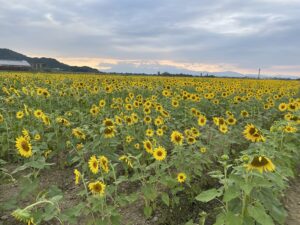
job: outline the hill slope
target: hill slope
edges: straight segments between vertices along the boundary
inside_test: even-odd
[[[6,49],[0,48],[0,60],[24,60],[28,61],[28,63],[32,64],[41,63],[45,65],[46,66],[42,69],[49,70],[56,70],[68,72],[89,72],[96,73],[100,72],[96,69],[89,67],[85,66],[81,67],[75,66],[70,66],[66,64],[60,62],[55,59],[51,58],[44,58],[46,57],[38,58],[34,57],[34,58],[18,53],[9,49]]]

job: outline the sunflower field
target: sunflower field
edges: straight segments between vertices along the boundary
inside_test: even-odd
[[[0,224],[93,224],[97,225],[142,224],[229,225],[264,225],[285,224],[287,214],[282,203],[285,191],[297,171],[300,158],[299,146],[300,102],[300,81],[267,80],[191,77],[127,76],[108,75],[1,72],[0,80]]]

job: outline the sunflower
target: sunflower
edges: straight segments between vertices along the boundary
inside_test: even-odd
[[[188,136],[187,139],[186,139],[188,144],[191,145],[195,143],[196,141],[195,137],[193,136]]]
[[[154,131],[151,129],[147,129],[146,132],[146,136],[151,137],[154,135]]]
[[[296,111],[297,108],[297,104],[293,102],[292,102],[288,104],[288,110],[291,111]]]
[[[112,127],[106,127],[103,132],[104,132],[104,137],[107,138],[113,138],[115,136],[115,132],[116,132],[115,128],[111,126]]]
[[[1,124],[4,120],[4,118],[2,114],[0,114],[0,122]]]
[[[98,195],[103,196],[105,192],[105,188],[106,186],[103,182],[99,181],[94,182],[89,183],[89,185],[88,186],[91,192],[96,195],[96,194],[100,194]]]
[[[50,125],[50,120],[48,116],[44,115],[43,114],[42,119],[43,123],[48,126]]]
[[[28,158],[32,156],[32,148],[31,144],[29,140],[23,136],[21,136],[16,139],[16,147],[20,155],[26,158]]]
[[[200,147],[200,149],[199,149],[201,153],[204,153],[202,154],[206,153],[207,149],[206,147]]]
[[[183,143],[184,136],[178,131],[173,131],[171,135],[171,142],[175,144],[176,145],[182,145]]]
[[[97,159],[95,155],[94,155],[90,157],[88,164],[90,169],[92,173],[97,174],[99,170],[99,164]]]
[[[185,173],[181,172],[182,173],[178,173],[177,176],[177,181],[180,183],[184,183],[187,177]]]
[[[224,134],[228,132],[228,126],[226,124],[222,124],[224,125],[219,126],[219,131],[220,131]]]
[[[76,150],[80,151],[81,150],[84,148],[84,144],[82,143],[78,143],[76,146]]]
[[[275,170],[275,166],[270,159],[264,156],[255,156],[250,163],[246,165],[247,170],[251,170],[255,169],[262,173],[263,171],[268,172],[268,171],[271,172]]]
[[[298,128],[288,125],[283,128],[284,132],[289,133],[294,133],[298,130],[296,129]]]
[[[125,139],[126,140],[126,144],[127,142],[128,144],[132,142],[134,139],[132,136],[128,135],[127,135]]]
[[[206,117],[204,115],[200,115],[198,118],[198,125],[202,127],[205,126],[205,125],[207,121]]]
[[[163,146],[158,146],[160,147],[155,148],[153,152],[153,156],[156,160],[161,161],[165,159],[167,155],[167,153],[165,149],[166,148],[161,147]]]
[[[260,130],[256,128],[253,124],[247,124],[243,132],[244,137],[248,140],[253,141],[251,142],[256,142],[265,141],[265,139]]]
[[[115,122],[117,125],[121,125],[122,123],[122,118],[121,117],[116,115],[115,118]]]
[[[79,184],[80,179],[81,175],[80,171],[76,169],[74,169],[75,181],[76,186],[78,184]]]
[[[237,121],[233,116],[231,116],[226,119],[226,123],[229,125],[235,125]]]
[[[131,116],[124,116],[124,118],[127,124],[130,125],[134,124],[134,122]]]
[[[44,114],[42,110],[38,109],[34,111],[34,116],[39,119],[40,117],[41,119]]]
[[[100,106],[98,107],[102,107],[101,108],[105,106],[106,104],[105,100],[101,99],[103,100],[100,100],[98,105]]]
[[[92,107],[90,110],[90,114],[91,112],[92,116],[95,116],[93,117],[97,116],[100,111],[99,107],[95,106],[96,107]]]
[[[278,107],[278,108],[281,112],[287,110],[288,106],[286,103],[280,103]]]
[[[171,103],[174,108],[177,108],[179,106],[179,102],[177,100],[173,99]]]
[[[22,111],[18,111],[16,114],[16,118],[18,119],[22,119],[24,116],[24,112]]]
[[[41,138],[40,134],[35,134],[34,139],[34,140],[39,141]]]
[[[156,134],[159,136],[163,136],[164,132],[162,128],[160,128],[156,130]]]
[[[31,139],[30,134],[28,130],[24,128],[23,127],[22,133],[24,138],[26,138],[29,142]]]
[[[114,125],[114,123],[112,119],[106,118],[105,120],[104,118],[103,125],[106,127],[113,127]]]
[[[143,140],[143,145],[146,151],[147,152],[151,154],[153,153],[153,148],[152,144],[150,140],[145,140],[144,142]]]
[[[76,128],[72,129],[72,134],[78,139],[85,139],[86,137],[86,136],[80,128]]]
[[[240,113],[241,116],[244,117],[249,117],[249,113],[245,110],[242,110]]]
[[[157,126],[163,125],[164,122],[162,117],[160,116],[159,116],[154,120],[154,124]]]
[[[108,161],[107,157],[103,156],[100,156],[98,160],[101,167],[104,172],[108,173],[109,171],[109,167],[108,165],[109,161]]]

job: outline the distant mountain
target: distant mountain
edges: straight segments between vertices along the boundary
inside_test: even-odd
[[[41,70],[48,71],[53,71],[74,72],[87,72],[96,73],[100,72],[96,69],[86,66],[81,67],[75,66],[71,66],[60,62],[55,59],[51,58],[44,58],[46,57],[39,58],[35,57],[33,58],[16,52],[9,49],[4,49],[0,48],[0,60],[25,60],[33,66],[38,64],[42,66]]]

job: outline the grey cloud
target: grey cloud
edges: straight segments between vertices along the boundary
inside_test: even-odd
[[[299,39],[300,29],[300,2],[293,0],[280,1],[260,0],[251,0],[247,1],[229,0],[222,1],[196,0],[185,1],[179,0],[99,0],[87,0],[75,2],[71,0],[54,1],[46,0],[42,1],[34,0],[15,1],[0,0],[0,27],[1,31],[0,40],[1,46],[41,55],[56,55],[62,57],[108,57],[124,59],[153,60],[167,59],[193,63],[228,64],[236,65],[240,68],[256,68],[260,66],[270,67],[278,65],[287,66],[293,66],[298,65],[300,43]],[[129,66],[120,64],[117,69],[129,70]]]

